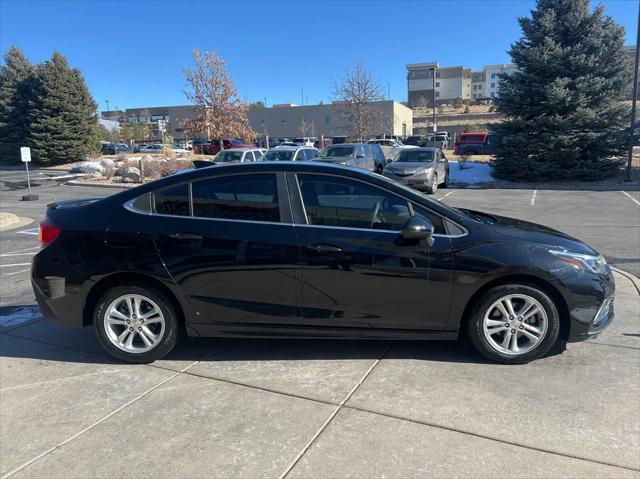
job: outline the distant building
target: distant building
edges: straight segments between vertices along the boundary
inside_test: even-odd
[[[105,119],[118,121],[121,124],[145,124],[150,127],[151,136],[150,140],[160,140],[162,135],[158,127],[160,119],[166,122],[166,129],[165,134],[169,135],[176,141],[190,139],[182,126],[184,121],[188,119],[193,119],[198,115],[194,105],[181,105],[179,106],[147,107],[126,109],[127,110],[107,111],[101,112],[101,117]]]
[[[434,80],[433,75],[435,70],[435,96],[436,104],[451,103],[459,98],[466,102],[496,97],[500,81],[499,74],[503,73],[510,74],[516,70],[515,64],[486,65],[481,71],[474,72],[464,66],[446,67],[440,67],[437,62],[406,64],[407,74],[408,104],[413,107],[418,106],[431,106],[434,95]]]
[[[260,135],[268,134],[272,137],[285,137],[318,136],[323,135],[327,137],[345,135],[350,135],[351,128],[348,119],[344,119],[338,112],[335,104],[302,105],[288,104],[276,104],[268,108],[254,108],[249,111],[249,122],[252,129]],[[381,134],[406,136],[411,134],[413,127],[413,113],[411,109],[402,104],[395,101],[379,101],[370,103],[378,121],[372,134]]]

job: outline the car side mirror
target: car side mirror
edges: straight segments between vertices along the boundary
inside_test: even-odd
[[[427,219],[417,216],[411,216],[404,224],[401,230],[401,234],[404,239],[411,240],[419,240],[422,244],[423,240],[430,248],[434,243],[434,237],[433,239],[434,228],[433,224]]]
[[[357,153],[356,156],[356,158],[362,158],[366,156],[362,153]]]

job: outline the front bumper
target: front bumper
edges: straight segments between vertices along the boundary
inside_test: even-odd
[[[568,340],[571,342],[584,340],[598,335],[612,323],[615,317],[614,304],[615,283],[613,273],[609,272],[605,275],[594,275],[593,279],[585,284],[584,278],[580,285],[568,285],[572,292],[570,302],[568,300],[570,321],[570,330]]]
[[[421,174],[406,176],[402,176],[396,175],[392,173],[387,172],[383,172],[383,176],[410,187],[417,189],[426,189],[431,183],[430,178],[428,174]]]

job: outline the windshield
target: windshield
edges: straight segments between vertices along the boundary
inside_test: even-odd
[[[349,157],[353,156],[354,148],[353,146],[339,146],[337,147],[332,147],[324,150],[319,154],[319,158],[328,158],[345,157]]]
[[[243,153],[242,152],[225,150],[218,153],[215,157],[214,161],[219,162],[228,162],[241,161]]]
[[[393,161],[396,162],[432,162],[434,159],[434,150],[405,150],[398,153]]]
[[[262,156],[260,157],[260,161],[291,161],[293,157],[294,151],[290,150],[286,150],[272,149],[267,152]]]

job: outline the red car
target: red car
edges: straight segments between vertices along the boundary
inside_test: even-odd
[[[485,131],[486,132],[462,132],[456,134],[454,146],[454,153],[458,155],[491,154],[495,153],[495,149],[497,145],[496,138]]]
[[[194,152],[198,154],[211,155],[217,154],[221,149],[242,148],[255,148],[255,145],[251,143],[244,143],[244,141],[239,139],[224,139],[220,140],[211,140],[208,142],[194,146]]]

